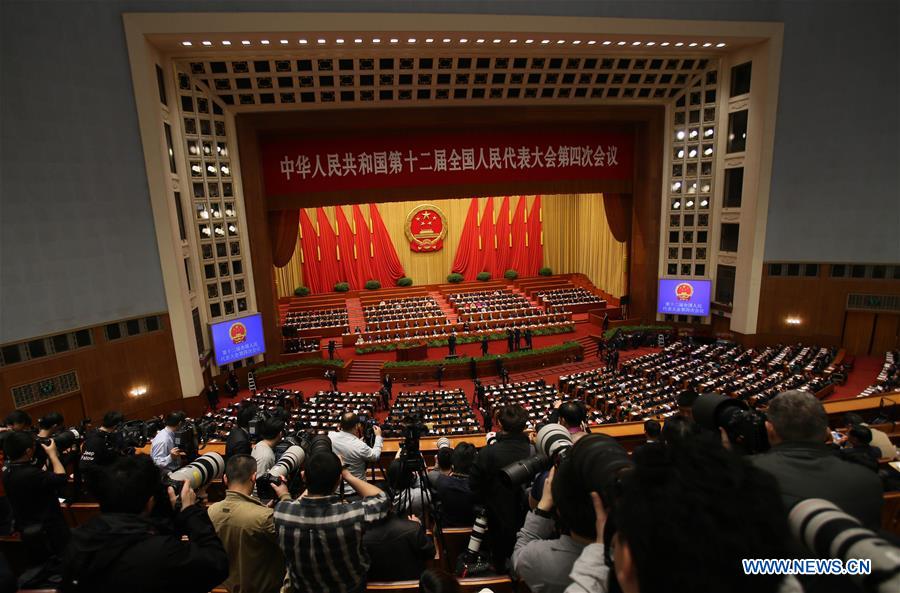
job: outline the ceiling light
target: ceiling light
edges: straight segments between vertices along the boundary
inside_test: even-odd
[[[673,209],[679,209],[681,205],[680,201],[675,201],[673,204]]]
[[[632,46],[640,46],[641,44],[641,42],[639,41],[634,41],[633,43],[632,41]]]
[[[647,41],[645,45],[649,47],[654,46],[656,43],[652,41],[648,42]]]
[[[701,192],[706,193],[710,192],[710,186],[707,182],[707,184],[704,184],[701,188]],[[705,199],[701,202],[701,206],[706,206],[706,201]]]
[[[232,233],[236,232],[236,228],[233,224],[228,226],[228,230],[232,232]]]
[[[443,43],[450,43],[451,41],[451,39],[449,38],[445,38],[441,41],[443,41]]]
[[[696,157],[697,153],[697,151],[694,147],[694,149],[691,149],[688,154],[689,158],[693,158]]]
[[[290,42],[286,39],[281,39],[280,42],[282,45],[286,45]]]
[[[716,45],[717,48],[722,48],[726,46],[726,43],[721,42],[717,44]]]
[[[667,47],[669,44],[669,42],[663,42],[659,44],[661,45],[659,46],[663,47]]]
[[[704,47],[708,47],[712,46],[712,43],[708,42],[704,42],[702,46]]]
[[[548,44],[550,41],[547,39],[545,39],[540,42],[543,44]]]
[[[410,38],[406,41],[411,44],[413,43],[416,43],[416,38]]]
[[[375,44],[377,44],[381,42],[381,39],[379,38],[373,38],[372,42]]]
[[[510,39],[509,42],[510,44],[514,44],[518,42],[518,40],[516,39]]]
[[[359,38],[355,38],[353,43],[360,44],[363,42],[363,39]]]
[[[577,45],[581,44],[581,40],[575,40],[571,42],[573,45]]]
[[[713,151],[712,147],[707,147],[704,151],[704,155],[707,156],[711,155],[713,152]]]
[[[677,158],[683,158],[685,153],[683,149],[680,149],[677,153]]]
[[[130,395],[137,397],[147,394],[147,386],[137,386],[130,390]]]
[[[589,45],[593,45],[596,44],[596,40],[590,40],[586,43]]]
[[[200,43],[205,46],[211,46],[213,42],[205,40]]]
[[[432,38],[426,38],[425,41],[427,43],[433,43],[434,41],[434,39]]]
[[[800,325],[802,322],[800,318],[791,316],[792,317],[786,317],[785,319],[785,323],[789,325]]]
[[[205,220],[209,219],[209,213],[208,211],[204,209],[205,210],[200,211],[200,218]],[[204,231],[208,231],[207,227]]]
[[[185,46],[192,46],[192,42],[188,41],[182,41],[182,45]]]
[[[672,188],[673,191],[677,191],[681,188],[682,184],[682,182],[680,181],[675,181],[677,182],[673,183]]]
[[[684,131],[683,130],[679,130],[676,134],[676,138],[680,140],[684,139],[685,135]]]
[[[693,200],[688,200],[685,205],[685,206],[689,208],[693,207],[694,203]]]
[[[326,43],[326,39],[321,38],[317,40],[318,45],[319,44],[324,44]]]
[[[394,44],[398,43],[399,39],[395,38],[390,38],[389,41]]]
[[[466,38],[461,38],[460,41],[461,44],[464,44],[468,42],[468,39]]]
[[[689,47],[695,47],[699,44],[696,42],[691,42],[689,45]]]
[[[565,40],[559,40],[558,39],[557,44],[564,44],[565,42]]]
[[[226,46],[230,46],[231,44],[232,43],[228,40],[223,40],[222,43],[222,45]]]
[[[612,42],[608,40],[604,40],[606,41],[603,41],[602,45],[607,46],[612,44]]]
[[[535,41],[532,39],[528,39],[524,42],[527,44],[531,44]]]
[[[682,42],[677,42],[676,44],[675,42],[675,47],[681,47],[685,44]]]
[[[702,199],[704,200],[701,200],[700,205],[702,207],[707,207],[709,203],[710,202],[706,199]],[[705,190],[708,191],[708,190],[709,189]]]
[[[478,44],[484,43],[485,39],[481,38],[476,40],[476,43],[480,43]]]
[[[619,46],[623,46],[626,45],[626,42],[624,41],[620,41],[616,44]]]
[[[497,44],[501,42],[501,39],[495,39],[494,38],[493,43]]]
[[[335,40],[337,44],[343,44],[345,39],[339,38]]]
[[[706,137],[709,137],[713,135],[714,133],[714,129],[712,128],[707,128],[704,133],[705,138]]]
[[[241,42],[243,46],[248,46],[252,43],[248,40],[242,40]]]
[[[261,44],[265,45],[269,45],[269,40],[265,40],[261,40]]]
[[[299,42],[299,44],[304,45],[308,43],[307,39],[301,39],[297,42]]]
[[[692,139],[698,136],[698,131],[695,129],[690,131],[689,136]]]

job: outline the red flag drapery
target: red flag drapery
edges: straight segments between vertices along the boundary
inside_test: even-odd
[[[469,207],[453,264],[450,272],[462,274],[467,282],[475,279],[479,266],[478,235],[478,198],[472,198]]]
[[[268,216],[268,225],[274,266],[280,268],[288,264],[294,253],[297,244],[299,225],[299,210],[281,210],[270,212]]]
[[[539,194],[535,198],[528,216],[527,226],[528,230],[528,266],[527,275],[532,276],[537,274],[543,264],[542,227],[541,216],[541,196]]]
[[[372,236],[367,222],[364,217],[359,205],[353,205],[353,215],[355,227],[355,244],[357,256],[357,266],[359,279],[362,285],[368,280],[375,278],[372,265]]]
[[[507,196],[502,199],[495,227],[495,237],[496,249],[493,278],[502,278],[506,270],[510,268],[510,258],[511,254],[510,243],[510,212],[509,197]]]
[[[629,240],[631,232],[631,194],[611,194],[603,193],[604,208],[609,228],[616,241],[625,242]]]
[[[373,270],[383,286],[394,286],[397,280],[404,276],[404,270],[400,262],[395,249],[378,210],[376,204],[370,204],[370,218],[372,222],[372,230],[375,256],[373,262]]]
[[[338,258],[337,251],[337,240],[333,229],[325,213],[324,208],[320,207],[316,209],[319,238],[318,242],[320,258],[320,275],[322,279],[324,290],[332,290],[335,284],[346,280],[342,277],[342,272]]]
[[[305,286],[313,293],[323,292],[323,283],[319,273],[319,263],[317,247],[317,237],[314,226],[306,211],[301,208],[300,213],[302,269]],[[331,286],[326,289],[330,290]]]
[[[493,274],[495,257],[493,206],[493,197],[488,197],[479,227],[479,232],[481,256],[481,260],[478,272],[485,271]]]
[[[341,206],[335,207],[338,231],[338,244],[340,251],[341,265],[343,272],[343,276],[350,285],[351,289],[356,290],[361,288],[364,281],[360,279],[355,250],[355,237]]]
[[[509,267],[517,271],[522,277],[531,275],[529,271],[527,246],[526,241],[527,230],[525,219],[525,210],[526,200],[525,196],[520,196],[515,211],[512,222],[510,235],[512,245],[510,254]]]

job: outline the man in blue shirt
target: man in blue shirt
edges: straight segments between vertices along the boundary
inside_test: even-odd
[[[154,463],[161,471],[169,472],[178,469],[181,464],[181,458],[185,453],[174,445],[174,434],[181,426],[185,418],[185,414],[179,411],[171,413],[166,417],[165,422],[166,426],[156,434],[152,441],[151,450],[151,456]]]

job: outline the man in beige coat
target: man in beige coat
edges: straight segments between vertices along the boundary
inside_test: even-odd
[[[249,455],[242,454],[231,457],[227,462],[224,480],[227,489],[225,499],[210,506],[208,514],[228,555],[230,566],[228,579],[221,585],[234,593],[277,593],[281,588],[285,574],[284,556],[277,542],[273,519],[273,510],[252,496],[255,486],[257,461]],[[291,500],[286,486],[273,485],[279,500]]]

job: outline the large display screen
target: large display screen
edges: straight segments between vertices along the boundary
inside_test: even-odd
[[[704,316],[709,315],[711,280],[663,279],[659,279],[657,313],[666,314]]]
[[[265,352],[265,345],[261,317],[260,313],[211,325],[212,341],[216,365],[220,366],[257,355]]]

